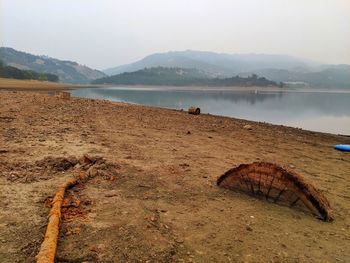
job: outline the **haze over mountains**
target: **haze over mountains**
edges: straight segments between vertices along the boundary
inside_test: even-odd
[[[239,73],[267,68],[289,69],[297,67],[305,67],[312,64],[312,62],[285,55],[246,54],[228,54],[200,51],[196,51],[189,50],[185,51],[175,51],[164,53],[158,53],[150,55],[136,62],[104,70],[105,74],[112,75],[126,72],[130,72],[142,69],[146,67],[156,67],[160,66],[165,67],[170,67],[193,68],[203,70],[216,77],[222,76],[229,77]]]
[[[216,77],[225,78],[238,75],[245,77],[254,74],[279,82],[304,82],[305,86],[319,87],[324,88],[350,88],[350,65],[326,65],[308,60],[285,55],[247,54],[227,54],[187,50],[188,51],[176,51],[164,53],[158,53],[150,55],[136,62],[104,70],[105,74],[112,75],[136,71],[144,68],[159,67],[157,66],[166,67],[193,68],[205,71],[208,77]]]
[[[256,74],[260,77],[264,77],[275,82],[279,82],[292,83],[308,87],[331,88],[350,88],[350,65],[331,65],[323,64],[308,60],[285,55],[247,54],[229,54],[189,50],[185,51],[175,51],[163,53],[155,53],[133,63],[119,66],[107,69],[103,72],[71,61],[61,60],[44,56],[38,56],[15,50],[11,48],[0,47],[0,59],[7,65],[26,70],[32,70],[41,73],[48,73],[57,75],[60,82],[75,83],[80,83],[84,84],[93,82],[98,83],[104,83],[95,80],[127,72],[133,72],[142,70],[146,68],[155,68],[160,67],[171,68],[194,69],[200,71],[205,78],[230,78],[235,76],[246,77]]]

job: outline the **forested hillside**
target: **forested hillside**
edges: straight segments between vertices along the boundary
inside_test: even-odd
[[[247,77],[241,77],[237,76],[229,78],[213,78],[209,76],[203,71],[196,69],[170,68],[160,67],[153,68],[147,68],[133,72],[127,72],[120,74],[95,80],[91,83],[98,84],[134,85],[154,85],[177,86],[277,86],[277,83],[269,80],[263,77],[258,77],[257,75],[253,74]]]
[[[47,81],[58,82],[59,79],[57,75],[46,73],[39,73],[34,71],[28,70],[21,70],[17,68],[10,66],[6,66],[1,60],[0,63],[0,76],[1,78],[5,78],[22,79],[22,80],[27,79],[36,80]]]

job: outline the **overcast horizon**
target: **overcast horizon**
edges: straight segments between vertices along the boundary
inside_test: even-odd
[[[177,1],[153,0],[151,4],[149,1],[134,0],[125,2],[106,0],[102,1],[84,0],[77,0],[73,2],[67,0],[51,1],[0,0],[0,46],[6,46],[37,55],[44,55],[65,60],[71,60],[101,70],[136,61],[150,54],[172,51],[195,50],[234,54],[250,53],[265,54],[283,54],[331,64],[350,64],[350,2],[345,0],[318,1],[314,0],[304,1],[298,0],[290,2],[283,0],[214,1],[184,0]]]

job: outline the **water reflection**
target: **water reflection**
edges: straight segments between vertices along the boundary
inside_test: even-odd
[[[273,123],[299,127],[312,130],[327,132],[346,134],[350,134],[350,93],[301,92],[242,91],[232,91],[222,90],[218,91],[210,90],[195,90],[157,89],[111,88],[88,88],[73,91],[74,96],[105,99],[161,107],[181,109],[186,109],[192,105],[199,106],[204,113],[209,113],[213,114]]]

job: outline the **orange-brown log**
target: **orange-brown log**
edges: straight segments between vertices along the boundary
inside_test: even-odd
[[[254,196],[292,207],[297,207],[307,211],[311,211],[312,213],[325,221],[332,221],[333,219],[332,210],[328,201],[325,196],[310,183],[306,182],[304,178],[296,173],[285,169],[275,164],[263,162],[255,162],[250,164],[243,164],[229,170],[224,174],[218,178],[217,184],[218,186],[247,193]]]
[[[92,157],[85,154],[79,161],[81,165],[81,169],[86,169],[86,171],[81,171],[78,177],[69,180],[60,187],[56,193],[54,198],[52,202],[52,207],[49,214],[48,223],[45,235],[44,240],[41,245],[39,252],[36,257],[37,263],[52,263],[55,261],[55,257],[57,248],[57,244],[59,233],[59,225],[61,218],[61,208],[63,203],[65,192],[68,189],[76,185],[76,184],[83,183],[92,178],[98,175],[107,175],[109,179],[111,177],[110,173],[106,173],[105,169],[111,169],[109,168],[115,169],[115,165],[106,164],[104,159],[100,157]],[[104,168],[101,167],[102,163]]]
[[[38,254],[37,253],[36,259],[37,263],[54,263],[57,248],[57,244],[59,233],[59,227],[61,216],[61,209],[62,203],[64,199],[64,195],[66,190],[72,187],[80,182],[87,180],[90,174],[83,172],[81,172],[78,178],[70,180],[63,184],[56,193],[54,198],[52,202],[52,207],[50,211],[46,233]]]
[[[200,114],[200,108],[196,107],[190,107],[188,110],[188,112],[189,114],[198,115]]]

